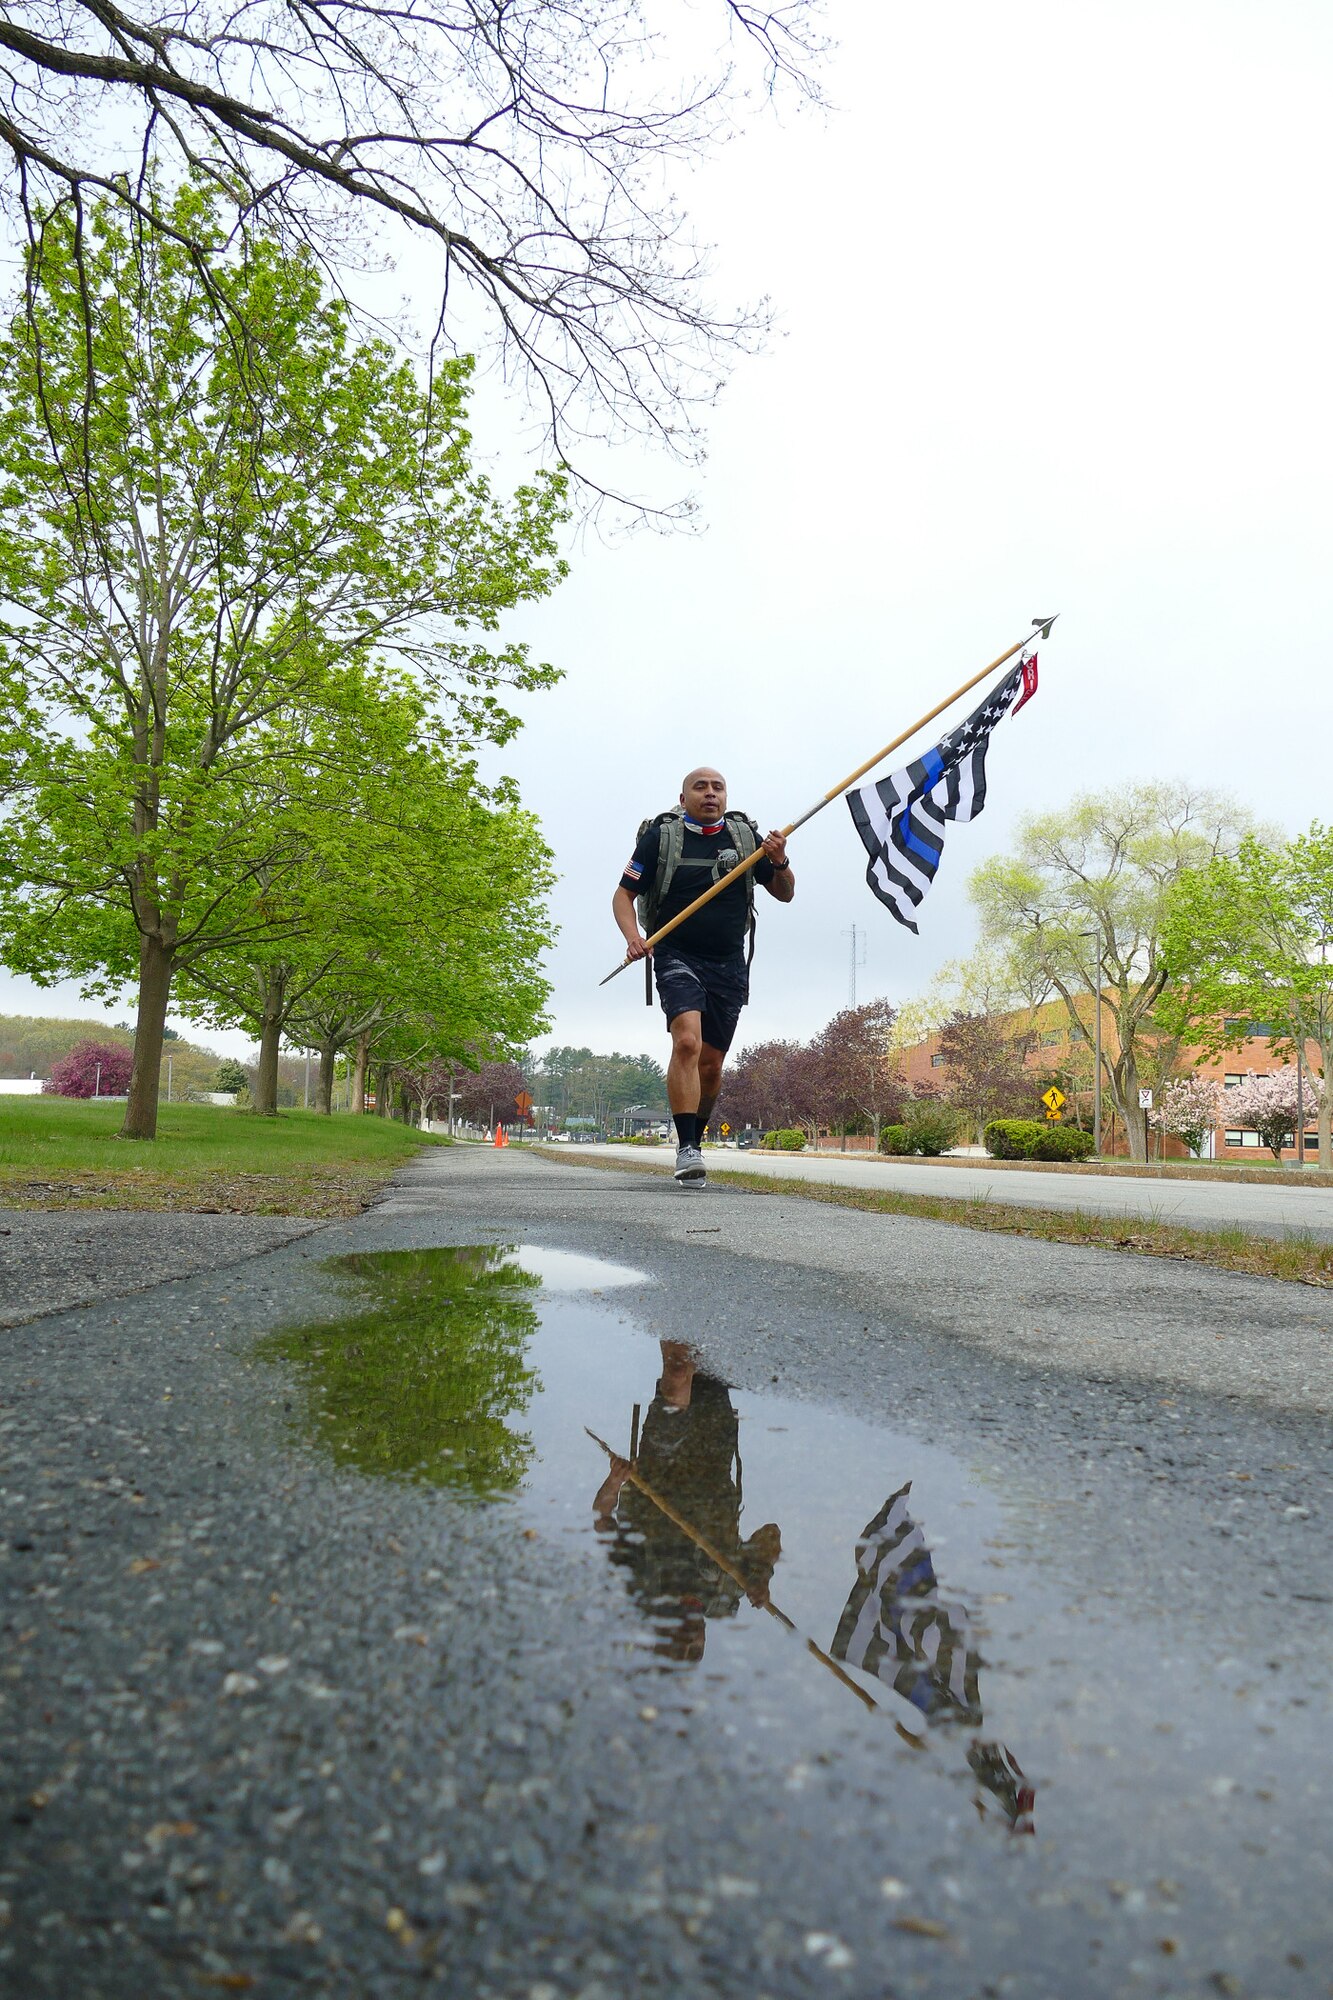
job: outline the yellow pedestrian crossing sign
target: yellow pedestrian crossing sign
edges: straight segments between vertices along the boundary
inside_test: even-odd
[[[1042,1102],[1046,1105],[1048,1118],[1055,1119],[1059,1117],[1060,1110],[1065,1101],[1065,1095],[1057,1086],[1052,1085],[1043,1096]]]

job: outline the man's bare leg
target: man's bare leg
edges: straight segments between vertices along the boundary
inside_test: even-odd
[[[672,1113],[694,1114],[698,1112],[701,1092],[700,1070],[703,1047],[701,1029],[701,1015],[699,1011],[686,1011],[675,1016],[669,1026],[672,1043],[672,1053],[667,1072],[667,1094]]]
[[[697,1010],[676,1015],[669,1025],[672,1039],[672,1055],[667,1074],[668,1099],[677,1124],[678,1144],[675,1174],[677,1185],[701,1190],[706,1184],[706,1174],[699,1146],[697,1111],[700,1099],[701,1015]]]
[[[700,1091],[698,1110],[701,1137],[707,1128],[720,1091],[724,1057],[724,1053],[705,1043],[701,1047],[698,1064]]]

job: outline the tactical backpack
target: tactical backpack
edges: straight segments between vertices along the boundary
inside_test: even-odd
[[[723,849],[713,858],[685,858],[683,852],[685,830],[683,809],[677,807],[642,821],[638,829],[636,845],[652,827],[659,828],[658,856],[655,876],[651,886],[645,886],[636,898],[640,921],[646,936],[657,928],[658,914],[678,870],[697,871],[696,895],[730,873],[760,846],[759,826],[747,814],[728,812],[723,818],[732,846]],[[748,942],[747,967],[753,958],[755,930],[754,897],[754,875],[752,870],[746,872]],[[651,1005],[651,972],[645,960],[647,1002]]]

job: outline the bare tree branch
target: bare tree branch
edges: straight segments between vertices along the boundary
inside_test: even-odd
[[[175,169],[204,171],[228,197],[239,220],[315,246],[329,271],[344,276],[386,225],[433,244],[441,303],[438,336],[469,348],[488,335],[508,379],[519,382],[541,413],[552,450],[565,462],[591,442],[644,435],[687,463],[699,456],[699,422],[731,360],[763,338],[765,308],[721,309],[707,297],[707,267],[664,178],[671,163],[696,159],[733,129],[755,67],[763,90],[817,99],[819,0],[711,0],[714,11],[674,9],[668,0],[174,0],[147,0],[133,13],[113,0],[0,0],[0,144],[13,162],[8,191],[33,235],[54,200],[110,194],[146,227],[166,229]],[[202,272],[219,246],[198,244]]]

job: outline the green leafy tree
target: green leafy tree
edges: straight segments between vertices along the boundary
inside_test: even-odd
[[[308,797],[296,800],[290,826],[292,858],[255,881],[251,897],[273,920],[285,913],[285,935],[260,949],[212,953],[180,982],[184,1008],[222,1025],[248,1027],[259,1039],[255,1109],[274,1111],[280,1037],[291,1033],[321,1054],[317,1104],[330,1109],[334,1063],[347,1047],[354,1049],[354,1110],[363,1109],[365,1072],[371,1049],[409,1019],[429,1019],[427,1063],[458,1054],[484,1017],[491,1038],[513,1046],[540,1025],[548,988],[536,966],[550,934],[543,900],[552,880],[549,850],[507,781],[487,790],[419,702],[403,694],[381,703],[381,727],[368,756],[362,735],[348,748],[307,736],[304,752],[330,796],[313,812]]]
[[[1161,940],[1170,891],[1184,872],[1236,851],[1252,824],[1244,810],[1225,797],[1179,784],[1145,784],[1077,798],[1064,810],[1023,820],[1016,853],[988,861],[972,878],[971,893],[981,915],[984,939],[1027,967],[1035,981],[1048,981],[1064,1004],[1072,1033],[1081,1041],[1088,1034],[1099,960],[1103,1001],[1103,1068],[1107,1086],[1124,1123],[1132,1159],[1147,1158],[1145,1115],[1137,1100],[1141,1078],[1173,1073],[1179,1053],[1171,1038],[1181,1032],[1182,1016],[1169,1028],[1159,1021],[1157,1011],[1172,974]]]
[[[282,862],[277,819],[252,812],[256,788],[281,797],[294,715],[375,723],[371,658],[393,658],[430,696],[445,697],[464,734],[502,740],[514,726],[496,690],[545,686],[555,678],[516,645],[488,648],[502,610],[552,587],[561,482],[541,476],[504,507],[470,468],[464,416],[469,363],[439,365],[428,393],[383,343],[352,343],[345,307],[324,297],[314,259],[254,240],[225,257],[209,197],[192,183],[174,197],[180,237],[209,237],[218,253],[205,283],[198,259],[169,233],[145,234],[107,210],[47,215],[29,263],[29,297],[0,348],[0,776],[7,805],[0,911],[8,963],[40,980],[72,973],[121,979],[131,956],[140,998],[125,1137],[153,1137],[165,1012],[175,972],[212,954],[288,935],[249,896],[263,869]]]
[[[454,784],[442,768],[427,774],[403,806],[407,826],[377,854],[376,866],[348,878],[345,897],[332,908],[343,939],[336,961],[304,997],[292,1018],[295,1037],[320,1052],[318,1108],[331,1111],[335,1063],[350,1048],[362,1083],[371,1056],[381,1067],[378,1108],[388,1110],[392,1069],[446,1061],[471,1069],[479,1059],[513,1054],[547,1026],[543,1010],[550,989],[538,966],[550,932],[543,899],[553,880],[550,855],[531,816],[520,810],[509,786],[487,799],[467,778]]]
[[[666,1111],[665,1074],[660,1064],[650,1055],[596,1054],[586,1047],[558,1046],[549,1049],[535,1068],[532,1092],[534,1099],[558,1125],[571,1116],[590,1119],[603,1129],[620,1114],[636,1105]]]
[[[1162,945],[1177,985],[1163,1012],[1173,1022],[1195,1021],[1191,1037],[1206,1056],[1241,1047],[1258,1019],[1266,1022],[1275,1052],[1294,1060],[1298,1055],[1326,1085],[1317,1095],[1320,1168],[1333,1168],[1333,1092],[1327,1087],[1333,1068],[1333,828],[1318,823],[1286,845],[1248,837],[1238,853],[1182,875],[1172,892]]]

